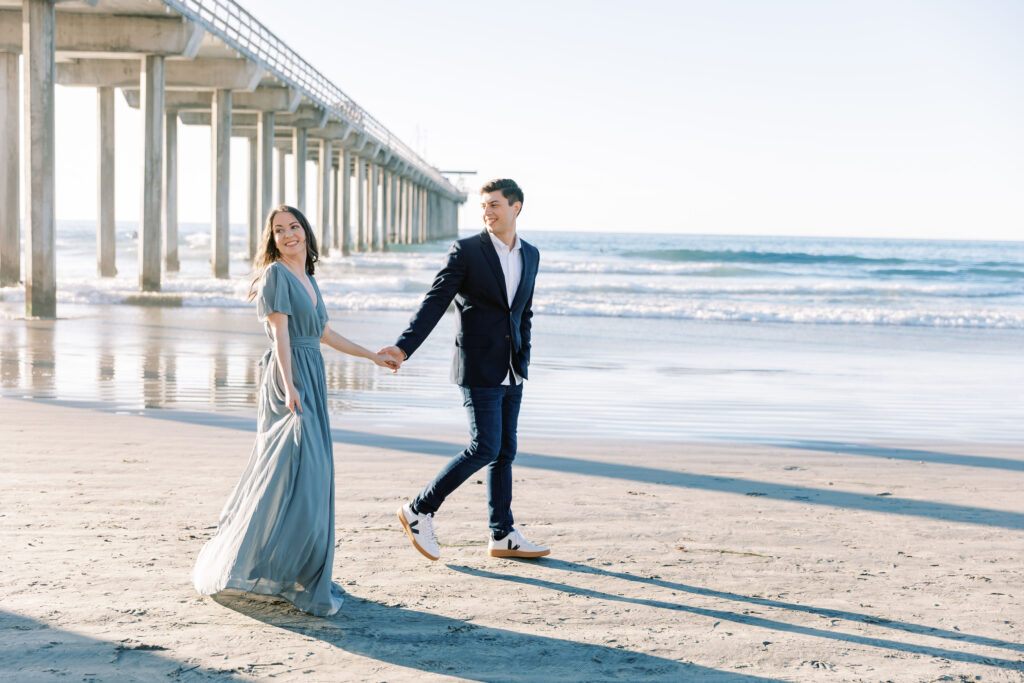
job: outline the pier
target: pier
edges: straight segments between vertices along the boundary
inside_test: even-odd
[[[248,138],[248,256],[255,254],[263,219],[274,205],[284,203],[286,164],[292,163],[297,207],[311,220],[323,255],[385,250],[389,244],[415,243],[457,235],[457,208],[466,195],[233,0],[0,0],[0,287],[24,281],[27,316],[53,319],[56,314],[55,225],[55,84],[97,89],[97,275],[104,278],[116,275],[114,154],[117,138],[114,109],[117,92],[143,116],[142,192],[138,236],[139,291],[160,291],[163,273],[178,271],[177,138],[179,124],[211,127],[211,267],[214,277],[229,278],[228,202],[231,137]],[[316,206],[306,207],[307,181],[316,183]],[[316,176],[307,178],[306,161],[316,162]],[[23,124],[23,137],[19,142],[19,119]],[[23,159],[23,175],[19,178],[19,159]],[[23,246],[25,273],[20,272]]]

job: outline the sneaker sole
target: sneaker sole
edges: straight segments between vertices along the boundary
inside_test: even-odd
[[[405,532],[415,549],[425,557],[433,561],[437,561],[440,556],[433,556],[417,543],[415,536],[412,530],[404,516],[402,508],[400,508],[397,514],[399,521],[400,521]]]
[[[550,549],[546,549],[542,551],[525,551],[517,550],[495,549],[489,549],[488,554],[492,557],[497,557],[532,558],[537,558],[549,555],[550,553]]]

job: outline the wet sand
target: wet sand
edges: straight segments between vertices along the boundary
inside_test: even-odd
[[[279,602],[234,597],[215,600],[194,594],[190,568],[247,459],[252,440],[251,417],[150,409],[116,415],[105,404],[0,398],[0,520],[5,548],[0,564],[0,679],[7,680],[470,680],[734,680],[841,681],[1024,680],[1024,596],[1022,590],[1024,448],[1019,444],[937,441],[853,443],[803,441],[744,443],[523,436],[516,472],[514,508],[524,533],[554,550],[541,561],[498,560],[485,556],[485,488],[472,479],[449,500],[437,518],[443,559],[431,564],[408,545],[393,515],[460,445],[463,430],[334,421],[337,468],[337,551],[333,576],[349,595],[340,615],[329,619],[310,618]]]

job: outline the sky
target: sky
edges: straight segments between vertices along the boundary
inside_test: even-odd
[[[795,235],[1024,240],[1024,2],[986,0],[806,0],[520,2],[497,6],[457,0],[442,3],[244,0],[240,4],[381,122],[441,170],[474,170],[467,183],[472,190],[491,177],[513,177],[525,191],[520,229],[719,234]],[[90,89],[57,88],[57,214],[63,220],[95,217],[96,94]],[[210,218],[209,129],[184,125],[179,131],[180,220],[202,222]],[[141,118],[118,97],[117,219],[138,220],[140,200]],[[245,222],[247,142],[235,139],[232,146],[231,222]],[[473,192],[461,215],[461,228],[480,223]]]

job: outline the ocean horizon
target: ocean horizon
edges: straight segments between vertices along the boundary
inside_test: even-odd
[[[520,233],[543,252],[534,306],[538,313],[552,315],[791,323],[1024,329],[1024,242],[849,238],[685,235],[681,234],[538,231]],[[339,310],[411,310],[440,265],[450,239],[415,245],[392,245],[389,251],[325,256],[316,274],[328,308]],[[95,274],[95,224],[90,221],[61,221],[57,233],[58,303],[117,304],[137,298],[137,262],[134,223],[120,223],[117,230],[118,277],[102,279]],[[245,307],[250,265],[245,257],[245,225],[231,227],[231,279],[217,280],[210,275],[208,225],[188,222],[180,228],[181,272],[164,274],[162,290],[184,306]],[[0,299],[9,302],[23,301],[23,286],[0,288]]]

